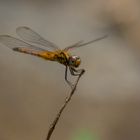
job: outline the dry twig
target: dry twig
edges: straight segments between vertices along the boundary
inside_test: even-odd
[[[50,126],[47,136],[46,140],[50,140],[52,134],[54,130],[56,125],[58,122],[63,111],[71,99],[73,94],[74,94],[75,91],[78,83],[80,79],[80,77],[84,74],[85,70],[82,70],[82,71],[78,77],[74,85],[74,86],[71,91],[70,95],[67,97],[66,98],[64,103],[61,107],[59,111],[54,120]]]

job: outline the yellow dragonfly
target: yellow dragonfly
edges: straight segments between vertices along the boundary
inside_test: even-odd
[[[68,68],[72,76],[77,76],[84,72],[86,70],[82,69],[75,69],[80,66],[81,61],[80,57],[76,55],[71,55],[68,51],[75,48],[81,47],[87,45],[96,41],[98,41],[107,37],[107,35],[103,36],[88,42],[84,43],[82,42],[84,41],[80,41],[70,46],[69,46],[62,50],[56,45],[40,36],[40,35],[30,28],[25,26],[21,26],[16,29],[16,32],[23,40],[18,39],[14,37],[7,35],[0,35],[0,43],[1,43],[15,51],[32,55],[37,56],[43,58],[47,60],[59,62],[65,66],[65,79],[68,84],[72,87],[73,87],[72,83],[68,80],[67,76]],[[49,50],[50,48],[51,50],[51,51]]]

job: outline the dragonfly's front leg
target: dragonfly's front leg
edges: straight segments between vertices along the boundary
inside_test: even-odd
[[[66,66],[65,73],[65,79],[68,84],[71,88],[73,88],[73,84],[68,80],[67,76],[68,70],[68,66]]]
[[[72,67],[69,67],[70,71],[73,76],[78,76],[85,72],[85,70],[83,69],[76,69]]]
[[[74,76],[78,76],[82,75],[85,71],[84,69],[79,69],[77,70],[71,67],[69,67],[70,73]],[[74,85],[68,80],[67,76],[68,70],[68,66],[66,66],[65,73],[65,79],[69,86],[73,89]]]

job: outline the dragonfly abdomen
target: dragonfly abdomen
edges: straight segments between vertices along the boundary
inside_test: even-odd
[[[54,53],[47,51],[44,52],[44,51],[33,50],[28,48],[20,48],[16,47],[18,48],[13,48],[14,51],[18,51],[19,52],[28,54],[40,57],[48,60],[55,61],[55,53]]]
[[[16,47],[18,48],[13,48],[14,51],[18,51],[19,52],[28,54],[38,56],[41,54],[37,51],[35,51],[31,49],[25,48],[20,48]]]

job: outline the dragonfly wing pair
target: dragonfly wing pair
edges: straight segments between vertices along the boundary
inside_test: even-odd
[[[59,50],[59,47],[53,43],[47,40],[42,37],[37,33],[28,27],[22,26],[23,27],[18,27],[16,30],[17,34],[24,40],[28,42],[40,45],[43,47],[45,47],[49,48],[54,51],[55,50]]]
[[[0,43],[1,43],[14,50],[17,50],[17,48],[22,49],[26,49],[26,51],[30,53],[31,52],[39,53],[43,51],[46,51],[47,50],[46,47],[51,49],[52,50],[57,50],[59,49],[56,45],[51,42],[46,40],[34,31],[31,29],[27,27],[21,26],[23,27],[18,27],[16,31],[17,31],[17,33],[24,41],[21,40],[8,35],[0,35]],[[29,42],[35,44],[37,45],[32,45],[26,42]],[[38,45],[40,46],[37,46]]]
[[[90,41],[84,43],[82,40],[72,45],[65,48],[64,50],[67,51],[73,49],[73,48],[77,48],[82,47],[95,42],[103,39],[109,36],[107,35],[105,35],[103,36]]]
[[[0,43],[4,44],[5,45],[10,48],[14,49],[15,48],[27,48],[27,50],[30,49],[33,51],[47,51],[47,48],[52,50],[53,51],[60,50],[60,48],[58,46],[51,42],[47,40],[42,37],[37,33],[30,28],[25,26],[20,26],[22,27],[18,27],[16,30],[17,33],[24,41],[21,40],[8,35],[0,35]],[[76,43],[65,48],[64,51],[67,51],[72,49],[75,48],[81,47],[97,41],[98,41],[107,37],[107,35],[100,37],[94,40],[84,43],[82,42],[84,41],[80,41]],[[30,43],[33,43],[33,45],[29,44]],[[40,45],[38,46],[35,45]],[[28,43],[26,42],[30,42]]]

